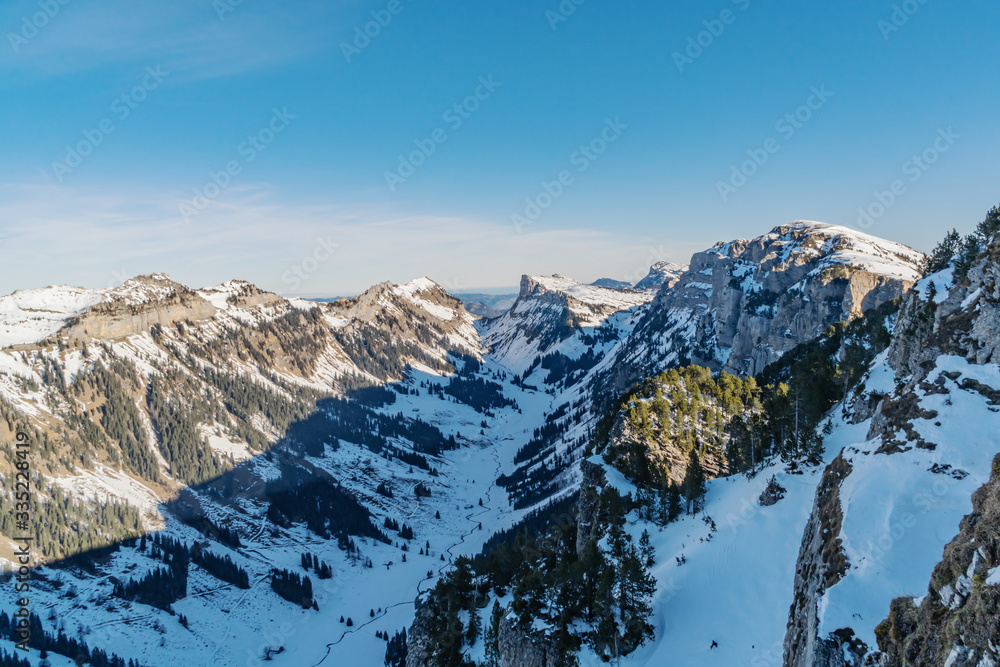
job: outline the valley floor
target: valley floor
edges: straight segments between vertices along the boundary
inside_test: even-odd
[[[546,393],[519,388],[504,382],[505,395],[516,400],[521,412],[505,407],[490,419],[466,405],[421,391],[419,395],[399,395],[384,413],[418,416],[450,435],[455,434],[465,446],[431,460],[441,473],[437,478],[397,460],[389,462],[362,447],[342,441],[339,449],[307,461],[334,476],[372,509],[378,526],[386,516],[409,525],[416,534],[403,563],[401,549],[368,539],[354,538],[372,569],[350,560],[334,541],[325,540],[298,525],[273,537],[264,506],[242,498],[238,508],[205,503],[219,525],[232,521],[241,526],[244,547],[235,552],[214,544],[211,550],[229,555],[251,574],[251,588],[245,591],[223,583],[192,565],[188,596],[172,606],[189,619],[189,630],[180,625],[176,617],[152,607],[122,601],[111,596],[113,585],[108,576],[93,578],[72,571],[44,568],[39,572],[57,583],[38,581],[31,603],[50,632],[61,626],[70,636],[84,636],[88,644],[149,665],[257,665],[266,649],[285,648],[270,664],[295,666],[338,665],[349,655],[352,665],[381,666],[387,645],[376,633],[392,636],[412,623],[415,597],[430,588],[457,555],[476,555],[493,532],[513,525],[524,513],[512,510],[505,491],[495,484],[500,473],[513,471],[513,454],[531,438],[529,425],[542,423],[553,398]],[[269,588],[269,571],[273,567],[299,571],[301,552],[310,552],[334,567],[333,578],[322,581],[311,575],[319,611],[305,610],[281,599]],[[152,562],[132,548],[123,547],[102,570],[142,574]],[[168,517],[168,533],[191,542],[202,538],[197,531]],[[278,471],[261,456],[250,463],[264,479]],[[410,383],[446,383],[447,378],[417,371]],[[390,480],[395,492],[391,500],[374,492],[381,480]],[[418,500],[412,491],[419,482],[429,487],[434,495]],[[4,607],[11,609],[15,598],[12,586],[3,588]],[[0,640],[0,647],[13,651],[12,642]],[[486,363],[485,372],[502,370]],[[418,553],[429,541],[427,556]],[[352,628],[339,619],[352,619]],[[77,595],[65,595],[74,586]]]

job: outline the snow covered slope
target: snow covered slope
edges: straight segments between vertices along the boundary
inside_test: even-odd
[[[673,287],[684,272],[688,270],[689,266],[670,262],[659,262],[652,266],[647,276],[634,285],[634,289],[658,291],[664,284],[668,288]]]
[[[76,316],[106,298],[103,291],[61,286],[18,291],[6,296],[0,297],[0,347],[37,342],[56,332],[71,318]]]
[[[836,481],[818,493],[810,522],[836,529],[805,536],[797,570],[795,603],[790,616],[785,658],[788,665],[822,667],[847,664],[860,665],[877,644],[876,630],[895,598],[934,598],[927,604],[945,613],[948,607],[956,608],[958,581],[927,585],[946,545],[956,534],[961,518],[972,511],[972,494],[990,480],[993,459],[1000,451],[999,393],[1000,310],[996,307],[998,269],[995,240],[961,284],[952,284],[952,269],[929,277],[908,295],[895,330],[891,347],[875,364],[854,403],[854,420],[872,417],[866,437],[844,449],[833,470]],[[937,283],[948,288],[943,298],[932,298],[923,285]],[[984,665],[995,659],[995,650],[981,644],[976,647]],[[892,640],[902,642],[907,629],[899,629]],[[967,664],[954,659],[948,665]]]
[[[690,267],[655,266],[659,288],[621,290],[585,285],[560,276],[523,278],[518,300],[501,318],[477,320],[431,279],[375,286],[358,297],[321,305],[281,298],[240,280],[193,290],[159,274],[137,278],[116,289],[46,288],[0,297],[0,432],[0,441],[10,441],[16,426],[32,429],[41,443],[35,467],[50,484],[37,488],[38,508],[64,495],[81,504],[69,517],[98,543],[127,540],[133,515],[142,527],[231,558],[249,574],[249,590],[227,583],[200,565],[191,564],[187,595],[171,606],[190,621],[187,629],[167,610],[114,596],[112,579],[137,578],[161,565],[132,543],[96,558],[96,571],[45,566],[38,571],[36,600],[92,644],[149,665],[254,664],[271,648],[274,665],[381,664],[387,638],[412,622],[415,596],[431,587],[457,555],[475,555],[493,532],[511,526],[535,506],[570,494],[581,485],[580,459],[606,404],[650,372],[693,361],[744,373],[754,371],[830,325],[902,294],[912,281],[919,254],[896,244],[819,223],[793,223],[751,241],[724,243],[694,257]],[[706,510],[719,526],[713,534],[700,516],[657,529],[630,515],[629,531],[651,530],[657,549],[656,641],[628,657],[624,664],[778,664],[786,610],[795,598],[795,557],[821,471],[789,475],[777,467],[755,477],[711,481]],[[370,516],[352,527],[348,549],[305,520],[284,521],[275,498],[303,478],[347,494]],[[826,461],[846,446],[858,471],[862,468],[871,413],[833,421]],[[271,590],[272,567],[311,577],[317,610],[294,605]],[[776,506],[761,507],[756,499],[773,471],[788,493]],[[893,389],[889,359],[872,372],[866,395]],[[834,586],[822,620],[824,633],[844,615]],[[301,552],[314,554],[334,571],[330,580],[302,567]],[[859,504],[871,502],[866,482],[850,492]],[[227,545],[215,528],[238,533],[241,546]],[[777,584],[760,594],[755,569]],[[954,297],[975,309],[984,292]],[[388,536],[388,543],[365,533],[366,521]],[[10,561],[15,545],[4,537],[0,556]],[[354,510],[339,510],[330,521],[355,519]],[[714,608],[698,601],[726,590]],[[390,523],[403,523],[415,533],[411,540]],[[850,512],[845,525],[863,537],[868,527],[854,527]],[[9,462],[0,465],[4,481],[12,478]],[[968,465],[968,486],[981,479]],[[720,624],[743,630],[711,632]],[[101,519],[117,510],[125,519]]]
[[[704,511],[697,516],[685,516],[663,529],[638,517],[634,511],[629,516],[629,532],[638,538],[644,529],[650,532],[657,559],[652,572],[657,581],[651,623],[656,627],[655,639],[620,661],[623,666],[640,667],[668,664],[728,667],[735,664],[756,667],[781,667],[787,612],[792,601],[796,556],[821,471],[814,468],[803,474],[789,475],[777,461],[750,480],[741,475],[709,481]],[[826,440],[831,453],[863,436],[865,427],[839,424]],[[785,490],[785,496],[774,506],[763,507],[758,500],[772,475]],[[613,469],[608,469],[609,480],[623,493],[637,493],[634,486]],[[604,663],[595,655],[585,653],[581,662],[584,667],[596,667]]]
[[[508,311],[498,318],[484,322],[481,326],[482,344],[492,357],[515,373],[522,374],[539,361],[542,356],[552,351],[569,339],[604,328],[602,335],[616,336],[624,316],[652,300],[652,295],[646,292],[612,289],[582,284],[562,276],[555,275],[546,277],[523,276],[519,297]]]

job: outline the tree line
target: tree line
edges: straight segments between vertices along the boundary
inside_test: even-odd
[[[87,664],[93,667],[142,667],[141,663],[133,659],[126,660],[113,653],[90,647],[83,641],[66,635],[61,629],[54,634],[47,633],[40,618],[32,611],[28,620],[28,629],[30,633],[29,647],[40,651],[40,657],[45,661],[49,653],[63,656],[80,664]],[[16,628],[10,617],[5,611],[0,613],[0,636],[9,638],[16,643],[22,640],[15,632]],[[32,663],[15,655],[10,655],[0,648],[0,667],[31,667]]]

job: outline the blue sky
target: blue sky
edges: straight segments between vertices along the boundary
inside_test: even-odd
[[[857,227],[863,208],[865,231],[928,250],[952,225],[967,231],[997,202],[998,80],[1000,7],[990,2],[851,0],[836,3],[748,0],[662,3],[556,0],[450,3],[410,0],[270,3],[240,0],[8,0],[0,6],[0,292],[55,283],[107,286],[131,275],[161,271],[194,286],[240,277],[285,294],[351,294],[383,280],[402,281],[426,274],[452,290],[516,284],[521,273],[638,279],[655,260],[683,261],[716,241],[755,236],[779,224],[805,218]]]

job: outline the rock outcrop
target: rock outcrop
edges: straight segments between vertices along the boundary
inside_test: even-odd
[[[501,667],[558,667],[559,663],[558,651],[546,637],[525,632],[517,623],[515,618],[508,615],[501,620],[498,637],[498,649]]]
[[[835,655],[838,648],[819,638],[817,611],[819,600],[823,593],[842,578],[849,566],[839,537],[843,519],[840,501],[840,483],[851,473],[851,465],[839,456],[825,471],[817,491],[812,512],[805,529],[796,568],[795,583],[795,596],[789,612],[788,630],[784,643],[785,667],[810,667],[815,664],[840,665],[844,663],[815,661],[816,654]]]
[[[414,604],[416,608],[414,620],[407,633],[407,648],[406,667],[427,667],[432,651],[430,641],[429,630],[434,611],[424,598],[418,597]]]
[[[157,325],[165,327],[184,321],[198,322],[210,319],[217,311],[216,307],[192,290],[162,275],[151,275],[132,279],[119,288],[110,292],[106,300],[92,307],[69,323],[63,333],[71,343],[84,343],[90,340],[111,340],[124,338],[147,331]]]
[[[849,626],[821,635],[816,614],[829,590],[848,574],[850,565],[840,543],[843,512],[852,511],[837,498],[852,470],[842,468],[849,458],[844,451],[827,469],[801,546],[795,582],[795,600],[790,612],[784,662],[787,667],[839,667],[843,665],[982,667],[995,664],[997,641],[995,616],[1000,608],[1000,596],[985,583],[987,568],[1000,562],[996,531],[1000,514],[998,464],[994,461],[992,481],[974,496],[975,511],[962,522],[962,533],[945,549],[945,559],[935,571],[928,595],[917,604],[910,598],[897,598],[875,634],[883,654],[874,655]],[[986,399],[989,414],[1000,409],[1000,388],[987,386],[975,378],[977,366],[997,363],[1000,346],[1000,244],[995,238],[962,282],[954,285],[951,269],[923,278],[905,297],[887,353],[888,372],[895,373],[895,385],[855,396],[856,422],[871,416],[868,434],[870,452],[853,452],[851,456],[866,458],[904,455],[911,451],[935,452],[940,443],[931,441],[929,426],[942,426],[937,410],[952,405],[952,395],[964,392]],[[915,483],[931,484],[934,479],[964,480],[970,474],[943,461],[932,465]],[[913,486],[904,492],[919,501],[921,494],[933,496],[927,489]],[[956,358],[954,371],[941,368],[942,359]],[[963,431],[953,416],[952,429]],[[933,501],[922,511],[931,512]],[[961,442],[963,448],[975,443]]]
[[[674,284],[664,284],[641,320],[604,369],[603,394],[614,397],[639,380],[669,366],[693,363],[739,375],[755,375],[800,343],[810,341],[834,323],[849,320],[894,299],[899,298],[917,281],[922,254],[910,248],[837,226],[808,222],[798,222],[777,227],[769,234],[753,239],[722,243],[693,256],[689,267]]]
[[[628,451],[630,443],[642,443],[644,453],[651,467],[668,472],[670,480],[676,485],[680,485],[684,482],[690,462],[690,453],[680,448],[677,442],[672,439],[653,438],[638,432],[624,411],[617,418],[612,428],[609,439],[612,444],[619,445],[619,450]],[[722,449],[709,448],[701,454],[699,459],[707,479],[715,479],[729,474],[729,464]],[[624,467],[619,463],[615,467]]]

